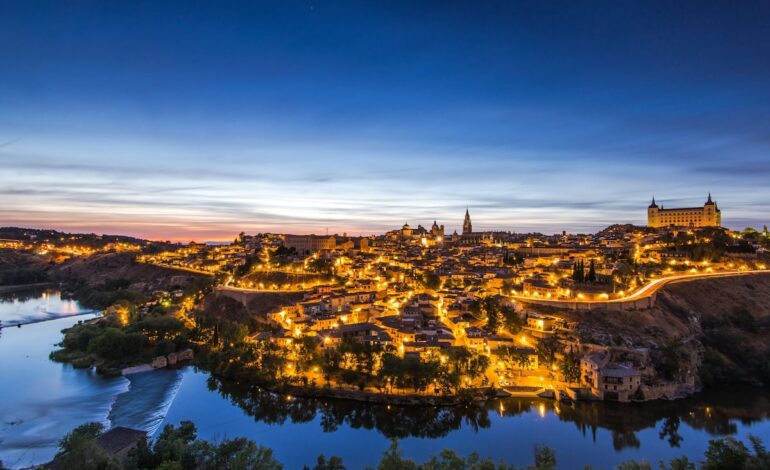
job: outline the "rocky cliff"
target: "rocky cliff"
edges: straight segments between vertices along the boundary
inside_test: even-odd
[[[621,346],[650,348],[658,383],[679,386],[681,393],[688,393],[692,389],[728,383],[743,383],[770,386],[770,274],[709,279],[673,284],[659,291],[654,308],[618,312],[612,311],[567,312],[567,316],[578,322],[578,335],[582,342]],[[694,387],[686,385],[694,379]]]

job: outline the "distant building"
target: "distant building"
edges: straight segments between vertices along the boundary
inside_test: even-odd
[[[443,224],[439,226],[435,220],[431,228],[431,235],[433,239],[437,242],[443,242],[445,235],[445,229]]]
[[[656,228],[669,226],[686,227],[721,227],[721,212],[716,203],[709,193],[708,198],[703,207],[666,209],[656,204],[654,197],[648,209],[648,226]]]
[[[413,234],[413,229],[409,226],[408,222],[403,225],[403,226],[401,230],[401,236],[405,239],[411,238]]]
[[[336,249],[336,238],[333,236],[323,237],[325,236],[307,235],[286,235],[283,241],[283,245],[288,248],[293,248],[300,254],[305,255],[322,251],[330,251]]]
[[[469,211],[466,207],[466,212],[463,224],[463,229],[462,231],[463,235],[473,233],[471,220],[470,218]]]

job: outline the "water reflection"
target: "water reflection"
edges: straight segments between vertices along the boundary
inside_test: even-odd
[[[651,428],[658,429],[659,438],[674,448],[679,447],[683,439],[679,429],[682,423],[715,437],[733,434],[737,431],[736,420],[746,425],[770,419],[770,401],[765,391],[747,387],[742,387],[706,392],[687,400],[655,402],[633,405],[593,402],[560,403],[543,399],[523,399],[513,398],[453,407],[400,407],[331,399],[293,398],[209,377],[208,387],[236,405],[257,421],[268,424],[308,423],[320,416],[319,422],[324,432],[334,432],[344,425],[357,429],[375,430],[387,438],[440,438],[465,426],[475,431],[492,427],[491,414],[509,418],[526,414],[557,415],[560,421],[574,424],[584,436],[590,435],[594,443],[597,439],[597,430],[610,431],[614,450],[640,447],[639,432]]]
[[[62,298],[60,291],[41,288],[31,288],[0,294],[0,321],[4,327],[20,325],[55,319],[65,317],[95,313],[97,311],[81,308],[75,300]]]

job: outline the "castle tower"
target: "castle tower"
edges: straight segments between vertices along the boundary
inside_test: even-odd
[[[472,225],[468,209],[466,207],[466,211],[464,220],[463,225],[463,229],[462,233],[467,234],[472,233]]]
[[[658,220],[658,216],[659,208],[653,195],[652,202],[648,207],[648,221],[647,225],[650,227],[658,227],[659,225]]]
[[[718,208],[716,201],[712,200],[711,192],[709,192],[707,200],[704,205],[703,214],[703,226],[714,226],[718,227],[721,226],[721,212]]]

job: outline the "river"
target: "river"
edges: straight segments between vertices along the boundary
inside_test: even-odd
[[[318,454],[341,456],[350,469],[376,464],[391,438],[397,438],[406,456],[422,461],[448,447],[465,456],[473,451],[517,465],[530,464],[536,444],[554,447],[562,469],[586,466],[609,468],[624,460],[646,458],[652,463],[683,455],[699,460],[711,439],[731,435],[745,441],[749,434],[757,435],[770,445],[770,395],[765,391],[744,387],[710,391],[686,400],[629,405],[589,402],[561,405],[549,400],[506,399],[465,407],[443,408],[399,408],[336,400],[294,399],[218,381],[191,366],[180,370],[165,370],[109,379],[48,360],[48,354],[61,339],[60,330],[94,315],[72,316],[84,312],[76,303],[62,300],[56,291],[9,297],[0,302],[0,319],[48,320],[15,328],[5,328],[0,339],[0,383],[3,393],[0,403],[0,458],[7,466],[18,467],[44,462],[54,455],[58,440],[69,430],[84,422],[95,421],[144,429],[154,435],[164,424],[190,420],[196,423],[201,437],[209,439],[244,436],[273,449],[277,458],[290,470],[313,464]]]

